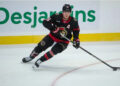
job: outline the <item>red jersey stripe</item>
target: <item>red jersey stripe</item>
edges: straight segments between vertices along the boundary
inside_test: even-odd
[[[49,51],[52,56],[54,56],[54,52],[53,54],[52,50]]]
[[[50,58],[46,55],[48,54],[46,54],[44,55],[47,60]]]
[[[52,38],[55,42],[62,42],[68,44],[69,44],[69,41],[61,40],[55,37],[50,33],[49,35],[51,39]]]

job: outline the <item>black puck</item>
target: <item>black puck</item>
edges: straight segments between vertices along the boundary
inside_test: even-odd
[[[114,68],[113,71],[117,71],[117,68]]]

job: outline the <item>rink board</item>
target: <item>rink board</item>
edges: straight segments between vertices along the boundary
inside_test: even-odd
[[[42,38],[46,35],[27,35],[25,36],[0,36],[0,44],[25,44],[38,43],[41,39],[42,41]],[[95,33],[91,34],[80,34],[79,37],[81,42],[87,42],[102,41],[120,41],[120,33]]]

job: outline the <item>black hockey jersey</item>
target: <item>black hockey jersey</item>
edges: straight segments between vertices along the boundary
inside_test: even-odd
[[[63,14],[61,13],[59,14],[55,14],[53,15],[49,18],[43,21],[43,23],[44,27],[48,28],[50,30],[50,34],[49,35],[53,38],[57,40],[58,39],[59,40],[63,40],[63,42],[68,41],[65,39],[60,37],[54,33],[52,32],[58,27],[65,27],[65,29],[67,33],[66,37],[70,39],[71,39],[73,33],[73,38],[74,40],[79,39],[79,33],[80,29],[79,28],[78,21],[74,18],[70,16],[68,20],[66,22],[63,18]]]

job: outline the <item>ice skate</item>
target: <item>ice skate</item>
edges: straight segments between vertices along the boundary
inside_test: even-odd
[[[29,62],[35,58],[28,57],[24,57],[22,60],[23,63],[25,63]]]
[[[39,67],[41,63],[40,59],[38,59],[32,67],[34,69],[39,69]]]

